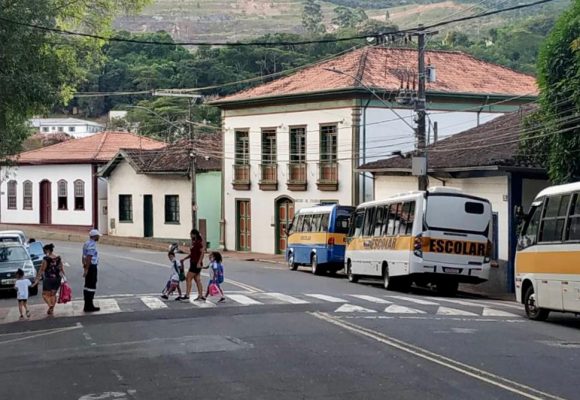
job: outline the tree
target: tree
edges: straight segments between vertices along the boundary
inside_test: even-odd
[[[341,28],[347,29],[350,28],[355,28],[364,21],[368,20],[368,16],[362,8],[358,8],[354,10],[350,8],[343,6],[339,6],[334,9],[335,16],[333,17],[332,22],[333,24],[337,25]]]
[[[315,0],[305,0],[302,16],[302,24],[307,31],[312,34],[322,33],[326,30],[322,23],[323,19],[323,15],[321,7],[319,3]]]
[[[102,62],[101,51],[102,41],[59,34],[29,27],[22,24],[31,24],[45,27],[78,30],[88,33],[103,35],[109,34],[112,21],[117,13],[139,9],[150,0],[18,0],[0,0],[0,7],[4,20],[0,22],[0,107],[0,162],[6,161],[6,157],[19,151],[24,140],[30,133],[27,124],[28,119],[34,115],[45,112],[56,104],[66,104],[72,97],[77,87],[86,77],[90,66]]]
[[[543,45],[538,60],[538,79],[540,91],[540,108],[532,122],[533,126],[540,129],[529,133],[523,143],[524,154],[535,155],[535,159],[540,161],[547,170],[550,178],[555,183],[564,183],[577,180],[580,175],[580,125],[577,118],[580,113],[580,51],[574,46],[580,36],[580,1],[576,0],[571,6],[559,19]]]

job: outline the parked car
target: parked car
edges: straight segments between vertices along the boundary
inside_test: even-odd
[[[28,239],[23,231],[11,230],[7,230],[3,231],[0,231],[0,243],[9,242],[15,242],[20,244],[26,247]]]
[[[16,243],[5,243],[0,243],[0,291],[13,291],[16,278],[16,272],[20,267],[24,272],[25,278],[33,282],[36,275],[36,271],[32,260],[26,249],[23,245]],[[37,287],[30,289],[30,295],[36,295],[38,291]]]
[[[38,271],[44,257],[43,246],[44,246],[42,242],[38,241],[35,241],[29,244],[27,249],[33,263],[36,271]]]

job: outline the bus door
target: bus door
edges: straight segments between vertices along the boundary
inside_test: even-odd
[[[466,274],[465,268],[483,269],[483,264],[489,262],[492,215],[491,205],[486,201],[471,197],[454,195],[436,195],[432,194],[427,197],[424,218],[424,223],[426,230],[423,234],[426,238],[423,242],[423,260],[429,267],[432,262],[435,273]]]

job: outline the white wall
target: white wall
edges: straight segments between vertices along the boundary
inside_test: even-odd
[[[294,111],[244,116],[228,116],[224,118],[225,185],[224,189],[225,201],[226,245],[228,249],[236,249],[236,199],[251,199],[252,223],[252,251],[268,253],[275,253],[275,200],[281,196],[286,196],[294,200],[296,210],[318,203],[322,200],[336,200],[345,205],[351,204],[352,170],[352,107],[339,108],[313,111]],[[325,123],[338,123],[339,189],[334,192],[321,192],[317,188],[319,153],[319,125]],[[289,159],[289,126],[306,125],[307,139],[308,186],[306,191],[293,192],[287,190],[287,166]],[[277,127],[278,191],[263,191],[259,189],[261,149],[261,128]],[[235,129],[250,129],[251,187],[251,191],[236,191],[232,187]],[[329,103],[329,109],[335,103]]]
[[[493,212],[498,212],[498,257],[503,260],[508,260],[508,219],[509,215],[507,197],[508,193],[507,176],[500,176],[498,177],[472,178],[464,179],[445,179],[445,186],[455,187],[461,189],[469,194],[485,198],[491,202]],[[417,178],[407,176],[403,177],[393,176],[377,176],[375,183],[375,199],[382,199],[393,195],[399,193],[417,190]],[[430,178],[430,187],[443,186],[442,182],[438,181],[434,178]]]
[[[121,161],[108,179],[109,186],[108,205],[108,231],[111,235],[131,237],[143,237],[144,231],[143,195],[149,194],[153,195],[153,211],[154,219],[153,223],[154,237],[158,238],[181,239],[188,239],[191,228],[191,188],[190,181],[185,177],[162,175],[142,175],[136,174],[133,168],[125,161]],[[165,224],[165,198],[166,194],[179,195],[180,215],[180,224]],[[133,222],[119,222],[119,198],[121,194],[132,195]],[[111,229],[111,219],[115,219],[115,228]]]
[[[52,225],[71,225],[92,226],[93,222],[92,215],[93,211],[92,204],[93,193],[92,176],[92,166],[88,164],[70,164],[65,165],[42,165],[13,167],[8,170],[8,178],[2,181],[0,185],[0,219],[1,223],[24,224],[40,224],[40,201],[39,194],[41,181],[47,179],[51,182],[51,197]],[[77,178],[83,180],[85,184],[85,210],[74,210],[74,182]],[[7,181],[14,179],[17,181],[17,210],[7,210]],[[68,184],[67,198],[68,210],[58,210],[58,187],[57,182],[62,179],[66,180]],[[33,205],[32,210],[23,210],[23,182],[29,180],[33,183]],[[5,174],[4,166],[1,176]]]

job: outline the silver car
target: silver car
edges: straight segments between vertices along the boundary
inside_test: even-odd
[[[0,243],[0,290],[14,290],[14,285],[16,281],[16,273],[19,268],[23,270],[26,279],[29,279],[32,283],[35,279],[36,271],[30,256],[24,246],[18,243]],[[30,294],[33,295],[37,294],[38,288],[34,288],[30,290]]]

